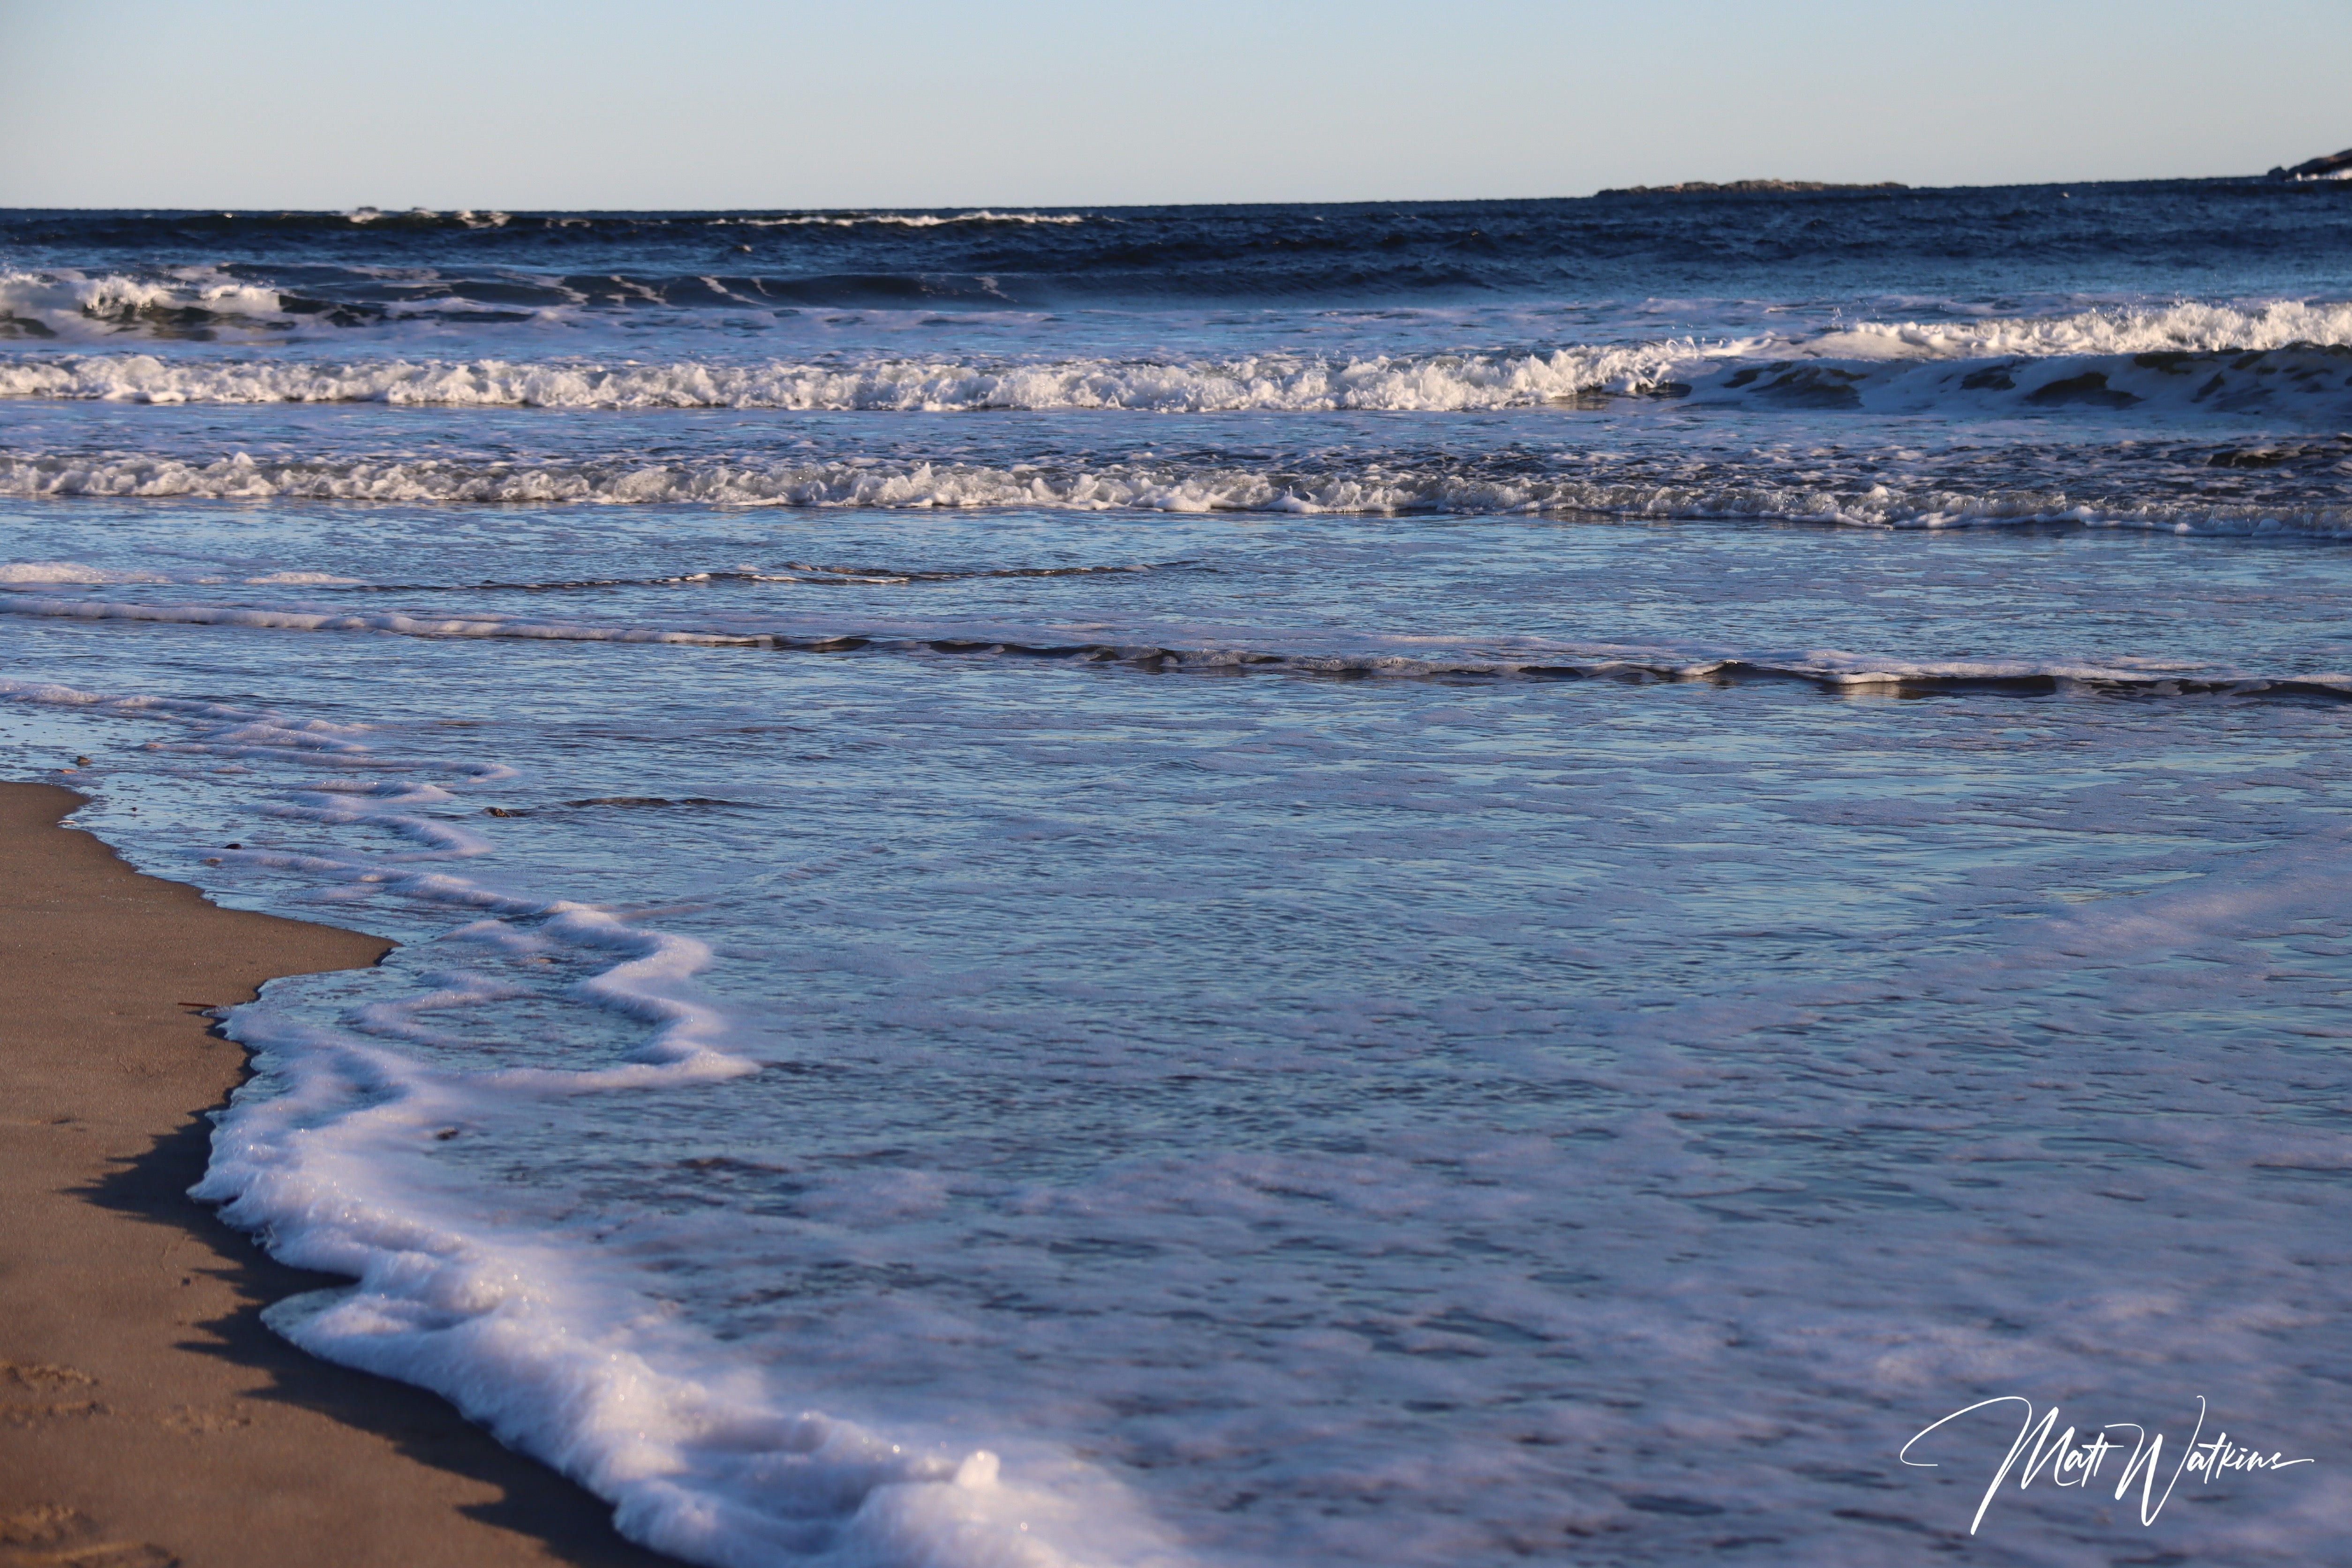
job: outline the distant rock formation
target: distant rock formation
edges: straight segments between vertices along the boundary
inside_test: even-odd
[[[1769,179],[1749,179],[1723,183],[1696,181],[1656,186],[1639,186],[1599,191],[1599,195],[1729,194],[1773,194],[1906,190],[1909,187],[1902,183],[1849,184]]]
[[[2315,158],[2293,167],[2275,167],[2268,172],[2268,179],[2283,180],[2352,179],[2352,148],[2332,155]]]

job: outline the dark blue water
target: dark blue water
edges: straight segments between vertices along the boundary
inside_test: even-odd
[[[612,310],[653,303],[722,308],[739,294],[789,307],[1108,306],[1180,304],[1471,305],[1510,296],[1852,298],[1904,293],[1969,298],[2185,291],[2201,295],[2344,289],[2352,239],[2352,184],[2211,180],[1800,195],[1631,195],[1558,201],[1056,209],[1005,216],[941,210],[919,213],[413,214],[11,212],[0,217],[0,246],[23,265],[127,271],[200,259],[241,280],[284,289],[290,314],[365,321],[386,304],[446,300],[527,310],[584,296]]]

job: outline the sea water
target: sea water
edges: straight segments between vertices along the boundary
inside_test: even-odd
[[[612,1501],[627,1534],[692,1563],[732,1565],[1838,1564],[2321,1562],[2350,1534],[2352,768],[2352,186],[2213,183],[1436,205],[716,215],[9,213],[0,222],[0,758],[94,796],[75,820],[215,899],[398,937],[380,970],[278,983],[226,1023],[257,1055],[197,1192],[284,1258],[354,1281],[273,1308],[272,1323],[316,1354],[422,1384]],[[2050,1469],[1978,1510],[2020,1422],[1997,1405],[1903,1446],[1940,1416],[1996,1397],[2165,1433],[2164,1493]],[[2301,1467],[2179,1472],[2182,1446],[2222,1434]]]

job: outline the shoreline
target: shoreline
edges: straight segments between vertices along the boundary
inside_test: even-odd
[[[212,1112],[247,1075],[245,1054],[193,1005],[247,1002],[268,978],[374,964],[393,943],[348,931],[213,906],[194,888],[136,873],[95,837],[59,824],[83,798],[55,784],[0,783],[0,1568],[36,1563],[106,1568],[354,1568],[549,1563],[646,1568],[668,1563],[616,1534],[607,1505],[536,1462],[504,1448],[434,1394],[310,1358],[262,1326],[260,1310],[289,1295],[344,1281],[280,1265],[185,1194],[208,1159]]]

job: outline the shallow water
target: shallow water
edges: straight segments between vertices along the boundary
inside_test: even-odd
[[[230,1023],[263,1068],[224,1123],[204,1192],[283,1255],[362,1281],[278,1312],[298,1343],[424,1384],[612,1499],[638,1539],[709,1563],[1767,1562],[2099,1563],[2158,1551],[2302,1564],[2340,1536],[2347,1071],[2345,508],[2352,333],[2339,192],[2215,184],[1846,198],[1045,215],[1080,222],[781,223],[756,229],[759,285],[688,286],[721,223],[95,219],[16,215],[1,230],[18,340],[0,359],[0,746],[21,773],[89,756],[88,826],[216,896],[402,937],[383,970],[283,984]],[[2314,1466],[2180,1485],[2150,1525],[2107,1485],[2007,1491],[1967,1531],[2015,1424],[1982,1415],[1911,1468],[1897,1450],[1939,1415],[2004,1394],[2188,1439],[2196,1418]]]

